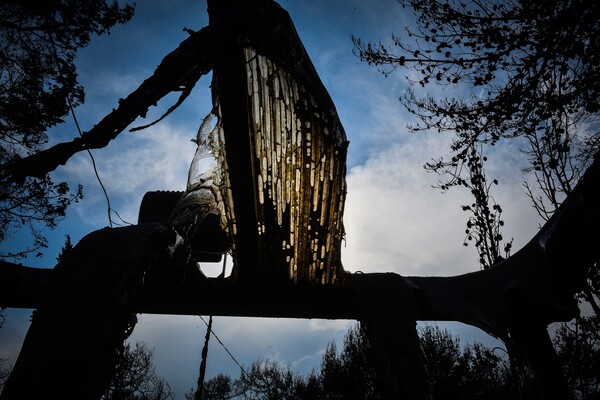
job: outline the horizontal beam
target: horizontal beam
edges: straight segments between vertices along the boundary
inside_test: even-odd
[[[39,307],[41,303],[43,291],[52,271],[51,269],[41,268],[35,268],[19,265],[4,261],[0,261],[0,307],[13,308],[21,308],[34,309]]]
[[[366,309],[374,296],[406,297],[414,300],[415,320],[458,321],[478,327],[497,337],[503,337],[512,310],[510,295],[500,289],[517,273],[512,267],[483,271],[451,277],[405,277],[392,273],[348,274],[342,286],[314,286],[278,285],[268,286],[232,284],[220,278],[211,278],[193,283],[188,282],[174,285],[145,285],[135,308],[136,313],[175,315],[205,315],[239,317],[295,318],[306,319],[358,319],[374,310]],[[41,306],[45,286],[53,273],[53,269],[33,268],[2,262],[0,266],[0,280],[4,288],[0,292],[0,307],[36,309]],[[562,309],[553,307],[532,296],[526,302],[540,304],[527,306],[538,310],[547,322],[569,320],[573,314]],[[523,267],[514,256],[515,268]]]

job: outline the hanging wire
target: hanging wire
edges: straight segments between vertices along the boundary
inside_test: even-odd
[[[255,388],[262,392],[268,399],[269,394],[266,390],[259,385],[251,374],[248,374],[244,367],[242,366],[229,350],[219,338],[212,329],[212,323],[207,323],[202,316],[199,316],[202,321],[204,322],[207,327],[207,336],[210,332],[234,362],[239,368],[241,372],[241,375],[245,376],[254,384]],[[242,392],[234,394],[230,397],[226,399],[234,398],[243,394],[243,390]],[[213,321],[211,315],[211,319],[209,322]],[[197,383],[200,385],[200,382]],[[195,399],[198,400],[198,398]]]
[[[227,353],[230,357],[240,369],[242,373],[247,375],[246,371],[229,350],[214,332],[207,322],[200,315],[200,318],[205,324],[214,337]]]
[[[104,195],[107,205],[107,209],[108,223],[109,227],[113,228],[113,222],[111,212],[114,212],[123,223],[127,225],[134,225],[121,218],[117,211],[112,209],[109,196],[100,176],[96,164],[95,159],[92,154],[90,149],[85,149],[91,160],[94,173]],[[75,113],[74,107],[68,94],[66,97],[67,104],[69,108],[75,125],[80,137],[83,137],[83,133],[81,129]],[[49,40],[52,47],[53,53],[56,59],[57,68],[61,71],[61,61],[59,57],[53,37],[49,34]]]
[[[96,164],[95,159],[89,149],[86,150],[92,162],[93,169],[96,177],[104,194],[107,204],[107,209],[108,221],[109,227],[113,227],[111,215],[111,208],[110,199],[108,195],[107,191],[99,175]],[[68,95],[67,97],[67,102],[70,109],[71,113],[73,119],[77,130],[81,138],[83,135],[81,130],[71,101]],[[55,52],[56,55],[56,49]]]
[[[133,225],[133,224],[123,219],[120,215],[116,210],[112,209],[109,196],[105,187],[99,175],[96,164],[95,159],[89,149],[86,150],[92,162],[93,169],[98,182],[103,192],[107,204],[108,224],[112,229],[113,225],[124,226],[121,224],[115,223],[112,218],[112,213],[114,213],[123,224],[128,225]],[[75,111],[69,98],[67,96],[67,101],[77,130],[80,136],[84,136],[83,135],[76,117]]]

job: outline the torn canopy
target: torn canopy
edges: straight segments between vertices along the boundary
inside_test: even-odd
[[[227,226],[220,189],[222,174],[220,166],[217,162],[220,147],[218,136],[221,126],[212,124],[217,116],[211,112],[204,119],[199,129],[196,137],[193,141],[198,144],[189,169],[186,189],[169,216],[169,222],[181,237],[189,241],[197,234],[196,230],[202,229],[202,223],[211,214],[219,217],[223,230]]]
[[[346,192],[345,171],[347,140],[337,116],[327,104],[320,104],[318,97],[281,66],[250,48],[244,48],[247,90],[248,120],[254,179],[258,243],[261,259],[271,261],[272,267],[286,270],[289,278],[295,283],[336,284],[342,278],[341,248],[344,232],[342,219]],[[227,206],[228,220],[235,221],[235,208]]]
[[[228,165],[227,148],[236,144],[226,143],[219,99],[218,84],[213,86],[214,109],[201,126],[197,139],[198,148],[190,169],[187,189],[172,217],[175,227],[189,229],[198,225],[206,213],[218,213],[229,235],[234,264],[233,276],[237,277],[239,268],[245,268],[244,261],[236,257],[237,246],[241,240],[256,240],[262,270],[270,271],[276,283],[339,284],[344,274],[341,259],[341,244],[345,233],[342,219],[346,192],[345,169],[347,142],[344,130],[329,104],[320,104],[319,98],[283,68],[250,48],[244,48],[246,78],[245,91],[250,142],[252,151],[250,159],[253,178],[253,208],[257,225],[253,239],[238,234],[236,208],[230,177],[237,172]],[[213,157],[216,164],[206,163],[206,159]],[[211,126],[214,111],[218,122]],[[207,169],[201,172],[203,160]]]

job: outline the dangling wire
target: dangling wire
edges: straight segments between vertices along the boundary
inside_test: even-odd
[[[208,324],[201,316],[199,316],[203,322],[207,325],[207,334],[212,334],[217,341],[227,353],[237,366],[240,368],[241,374],[251,381],[256,389],[264,393],[266,399],[270,396],[263,387],[257,383],[252,374],[249,374],[233,355],[230,351],[219,338],[212,329],[212,317]],[[243,394],[243,388],[242,392],[235,394],[231,397],[228,397],[228,399],[237,397]],[[199,397],[195,397],[195,400],[199,400]],[[200,388],[200,378],[198,385]],[[206,339],[205,343],[209,342]]]
[[[202,358],[200,366],[199,375],[197,383],[197,388],[195,394],[195,400],[202,400],[203,396],[204,381],[206,368],[206,363],[208,351],[208,346],[211,333],[212,329],[212,315],[211,315],[208,322],[204,345],[202,352]]]
[[[123,223],[127,225],[134,225],[121,218],[117,211],[112,209],[109,196],[105,187],[99,175],[96,164],[95,159],[92,154],[90,149],[85,149],[91,159],[93,170],[101,188],[107,203],[107,210],[109,227],[113,227],[112,213],[113,211]],[[80,137],[83,137],[83,133],[81,129],[75,113],[74,107],[68,94],[66,100],[76,128]],[[62,72],[61,63],[52,35],[50,35],[49,39],[59,71]]]
[[[107,204],[108,223],[111,228],[113,227],[112,222],[111,214],[111,210],[112,210],[109,197],[106,189],[99,175],[94,157],[89,149],[86,150],[91,160],[94,172],[98,182],[104,194]],[[80,137],[84,135],[81,130],[71,101],[67,95],[67,102],[71,112],[71,114]]]

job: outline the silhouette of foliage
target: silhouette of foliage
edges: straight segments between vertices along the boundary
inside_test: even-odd
[[[204,398],[209,399],[227,399],[233,397],[232,393],[236,393],[235,392],[232,379],[228,376],[223,374],[218,374],[218,375],[204,383],[203,394]],[[186,399],[191,400],[195,400],[195,390],[191,390],[186,393]]]
[[[410,127],[413,131],[430,130],[454,132],[456,136],[451,145],[453,155],[450,160],[441,158],[425,165],[427,169],[450,177],[439,185],[443,190],[453,186],[468,186],[472,180],[481,178],[479,166],[474,163],[473,150],[483,154],[478,144],[493,145],[504,139],[518,139],[528,160],[526,169],[534,174],[538,186],[535,190],[526,183],[526,189],[540,215],[547,220],[571,190],[600,148],[600,132],[598,123],[599,103],[600,6],[597,2],[558,0],[509,0],[490,2],[466,0],[399,0],[400,6],[414,10],[416,17],[415,25],[406,29],[406,35],[393,35],[391,45],[365,42],[353,36],[356,54],[369,64],[379,66],[386,75],[400,67],[412,68],[417,74],[401,101],[421,122]],[[498,255],[495,228],[483,228],[490,220],[484,209],[472,211],[476,221],[469,220],[482,236],[473,240],[485,239],[481,244],[489,247],[489,258],[493,260]],[[415,87],[426,88],[432,84],[452,91],[446,98],[420,97]],[[475,188],[476,205],[484,205],[480,190]],[[489,266],[491,261],[485,260],[484,267]]]
[[[490,267],[510,254],[512,240],[503,244],[501,210],[489,191],[499,180],[486,178],[484,168],[486,147],[508,140],[516,141],[524,156],[524,171],[533,174],[535,185],[524,182],[526,192],[540,217],[546,222],[575,186],[600,149],[600,80],[600,3],[580,0],[508,0],[489,2],[466,0],[398,0],[401,6],[412,10],[416,17],[415,25],[406,29],[406,35],[393,35],[391,45],[365,42],[353,36],[356,54],[364,61],[379,67],[385,75],[401,67],[411,68],[417,73],[400,102],[421,121],[409,128],[414,131],[430,130],[454,132],[450,159],[439,158],[425,165],[426,169],[446,177],[438,186],[443,190],[460,185],[471,191],[474,201],[462,209],[472,214],[467,223],[465,245],[475,243],[482,268]],[[600,274],[597,263],[588,272],[587,285],[577,298],[591,306],[596,316],[600,318]],[[419,91],[432,84],[451,93],[449,97],[436,98],[426,95],[420,98]],[[592,327],[580,319],[580,333]],[[586,334],[599,335],[597,330]]]
[[[301,378],[294,375],[289,367],[281,367],[277,361],[271,360],[261,362],[259,361],[254,362],[246,373],[242,374],[235,383],[236,393],[243,393],[244,398],[253,400],[266,399],[291,399],[295,397],[296,386],[301,384]]]
[[[166,380],[156,375],[153,364],[153,352],[149,350],[144,342],[136,342],[133,349],[130,344],[126,344],[118,360],[113,377],[105,395],[102,396],[102,400],[165,400],[174,399],[175,396]]]
[[[4,367],[3,364],[7,361],[4,359],[0,359],[0,393],[2,393],[2,391],[7,380],[10,374],[10,369]]]
[[[115,24],[127,22],[133,16],[133,7],[129,5],[121,6],[115,1],[109,4],[104,0],[96,0],[83,2],[63,1],[52,1],[10,0],[0,3],[0,130],[0,167],[4,167],[15,160],[38,152],[48,141],[46,130],[62,122],[72,108],[84,102],[84,90],[77,80],[77,73],[74,61],[77,51],[88,44],[93,34],[100,35],[108,32]],[[47,174],[43,179],[27,178],[20,182],[9,182],[1,175],[0,196],[0,242],[23,226],[28,227],[33,239],[33,244],[15,253],[5,253],[0,256],[21,258],[46,246],[46,240],[35,224],[42,224],[49,228],[54,228],[59,220],[64,218],[67,206],[83,197],[81,185],[73,193],[65,182],[55,183]]]
[[[501,218],[502,210],[501,206],[495,202],[491,194],[492,186],[498,185],[498,179],[493,179],[490,183],[486,176],[484,165],[488,158],[484,156],[481,144],[472,143],[468,150],[464,166],[470,177],[463,178],[452,170],[445,167],[430,164],[426,165],[426,169],[440,173],[450,175],[450,180],[440,185],[442,190],[447,190],[452,186],[460,185],[468,189],[473,197],[473,202],[468,205],[462,205],[462,210],[472,214],[468,219],[466,225],[464,245],[468,246],[473,241],[477,250],[481,267],[485,270],[508,257],[512,248],[512,239],[502,246],[503,238],[501,232],[504,222]]]
[[[446,330],[442,330],[436,326],[429,325],[419,330],[419,334],[423,351],[426,357],[429,377],[434,399],[502,399],[515,398],[513,390],[510,384],[510,369],[505,359],[479,343],[467,344],[462,348],[459,337],[454,337]]]
[[[328,345],[322,358],[320,370],[309,373],[306,377],[295,376],[289,367],[284,367],[273,361],[253,363],[251,369],[236,380],[224,375],[219,375],[205,382],[205,399],[225,399],[234,397],[244,399],[351,399],[364,400],[381,398],[375,387],[375,377],[367,359],[369,345],[363,331],[357,324],[348,331],[344,339],[342,351],[338,353],[334,341]],[[514,398],[506,361],[491,350],[478,343],[461,346],[459,339],[436,327],[427,326],[419,331],[431,381],[434,399],[503,399]],[[190,400],[194,398],[192,389],[185,397]]]
[[[407,93],[405,105],[421,117],[425,127],[455,131],[458,136],[457,148],[472,140],[496,143],[500,138],[521,135],[535,135],[538,129],[546,129],[545,121],[562,124],[557,118],[567,115],[592,116],[600,111],[599,61],[600,47],[598,22],[600,7],[596,2],[559,0],[539,1],[512,0],[493,2],[454,0],[430,0],[422,1],[398,0],[402,7],[412,8],[417,17],[415,29],[407,29],[408,38],[393,36],[393,46],[366,44],[354,37],[355,47],[359,56],[370,64],[396,67],[410,65],[419,73],[414,82],[422,86],[432,83],[452,87],[460,82],[475,90],[468,99],[451,98],[438,100],[429,97],[422,99],[414,97],[414,90]]]
[[[357,325],[350,329],[344,338],[342,351],[338,354],[335,342],[329,344],[322,358],[320,373],[320,384],[323,398],[336,399],[375,399],[380,398],[375,387],[375,377],[368,360],[368,340],[364,331]]]
[[[562,324],[557,330],[554,339],[554,344],[566,378],[574,398],[579,399],[589,399],[600,398],[600,334],[600,319],[596,316],[584,318],[580,321]]]
[[[0,358],[0,393],[1,393],[3,389],[7,379],[10,374],[10,368],[5,368],[4,364],[6,363],[7,359],[3,358]],[[0,329],[2,328],[6,320],[5,309],[6,308],[0,308]]]
[[[213,399],[239,398],[248,399],[308,399],[314,400],[323,399],[375,399],[379,398],[374,389],[374,377],[367,360],[367,345],[365,335],[357,325],[349,330],[345,337],[342,351],[338,355],[335,341],[329,344],[322,358],[320,372],[313,371],[305,377],[293,373],[289,366],[283,366],[274,360],[260,361],[255,361],[249,369],[243,371],[240,377],[234,380],[227,376],[220,374],[204,383],[203,398],[208,400]],[[186,399],[193,400],[195,389],[191,389],[186,395]]]
[[[65,242],[58,255],[56,259],[58,263],[59,262],[65,258],[72,250],[73,248],[73,244],[72,244],[70,235],[66,235],[66,237]]]

